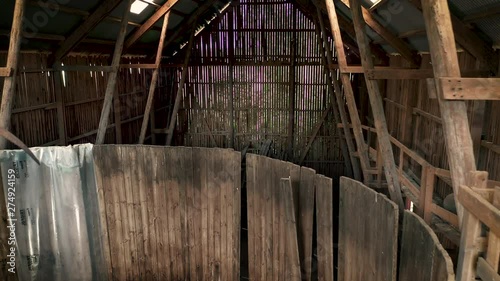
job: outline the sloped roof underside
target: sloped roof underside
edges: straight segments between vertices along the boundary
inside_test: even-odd
[[[85,17],[97,9],[104,0],[68,1],[57,0],[41,1],[52,3],[64,2],[64,9],[52,10],[39,6],[35,0],[28,0],[25,14],[24,29],[28,38],[23,41],[23,48],[49,51],[53,50],[82,23]],[[371,11],[375,18],[389,30],[407,42],[415,50],[422,52],[428,52],[428,44],[425,33],[425,26],[422,14],[409,0],[382,0],[383,2]],[[189,36],[189,32],[183,32],[174,38],[170,37],[189,22],[193,22],[191,18],[196,13],[200,14],[196,22],[197,30],[201,30],[225,10],[231,0],[218,0],[202,11],[199,9],[208,1],[194,0],[179,0],[173,7],[169,19],[167,35],[167,40],[170,44],[166,46],[165,55],[169,56],[177,52],[185,43]],[[449,0],[451,12],[470,26],[482,39],[494,46],[500,46],[500,14],[492,15],[475,19],[474,16],[490,9],[499,9],[499,0]],[[118,35],[121,17],[127,7],[127,2],[123,1],[109,16],[94,28],[76,50],[80,52],[93,45],[105,46],[94,50],[90,48],[88,52],[111,52],[113,48],[113,42]],[[154,54],[160,34],[163,19],[157,22],[153,28],[146,32],[134,46],[136,51],[145,55]],[[10,29],[15,0],[6,0],[0,10],[0,48],[7,49]],[[140,14],[130,14],[127,36],[129,35],[148,19],[166,0],[151,0],[155,5],[150,5]],[[389,53],[397,52],[373,31],[368,27],[368,35],[373,42],[381,45],[384,50]],[[347,17],[351,17],[349,9],[340,1],[336,1],[337,11]],[[293,2],[298,2],[299,6],[314,5],[312,0],[289,0]],[[374,4],[369,0],[363,0],[363,4],[368,10]]]

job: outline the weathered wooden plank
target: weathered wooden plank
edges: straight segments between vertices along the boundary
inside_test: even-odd
[[[145,23],[143,24],[128,37],[125,43],[125,50],[126,50],[132,46],[136,41],[142,37],[142,35],[152,28],[156,23],[158,21],[168,12],[170,11],[172,7],[178,0],[169,0],[161,6],[151,17],[147,19]]]
[[[396,280],[398,233],[398,218],[399,214],[397,205],[385,196],[376,192],[356,181],[343,177],[340,180],[339,232],[339,268],[338,279],[348,281],[381,280]],[[358,267],[363,264],[363,271]]]
[[[297,223],[298,238],[302,280],[311,281],[312,267],[313,227],[315,191],[315,176],[316,174],[314,170],[306,167],[301,167],[300,172],[300,179],[298,193],[298,203],[296,206],[296,213],[299,215],[296,217]]]
[[[500,281],[500,275],[491,266],[484,258],[480,257],[478,258],[477,269],[477,276],[483,280]]]
[[[489,232],[488,237],[488,246],[486,256],[486,260],[491,266],[494,271],[498,273],[498,269],[500,261],[500,242],[499,235],[494,234],[496,233]],[[495,208],[500,209],[500,187],[495,187],[492,200],[492,204]]]
[[[331,179],[320,175],[316,175],[315,178],[316,205],[317,235],[317,248],[318,270],[318,280],[330,281],[334,281],[334,261],[333,236],[335,231],[333,221],[333,187]]]
[[[399,280],[432,281],[453,281],[455,277],[453,271],[453,263],[447,253],[441,245],[437,237],[433,231],[420,217],[409,211],[404,211],[404,221],[403,225],[399,269]],[[437,267],[443,267],[446,271],[444,275],[439,271],[432,271]]]
[[[13,72],[13,69],[12,68],[4,67],[0,67],[0,77],[11,77]]]
[[[443,78],[435,79],[438,92],[446,100],[500,100],[500,78],[448,78]]]
[[[108,77],[107,85],[102,108],[96,140],[96,144],[103,144],[109,121],[109,116],[111,108],[113,96],[114,91],[116,91],[117,74],[118,71],[123,48],[123,45],[127,29],[127,21],[130,13],[129,9],[132,3],[132,0],[128,0],[128,5],[123,14],[122,21],[116,43],[113,55],[112,64],[112,68],[113,68]],[[114,1],[106,2],[107,4]],[[100,9],[104,9],[102,5]],[[57,51],[56,56],[57,58]]]
[[[282,197],[282,206],[285,210],[286,219],[284,222],[285,226],[285,230],[286,252],[287,261],[286,262],[287,266],[285,274],[283,277],[286,280],[301,280],[300,260],[299,253],[299,247],[297,237],[295,213],[293,194],[290,177],[287,179],[281,179],[280,186]]]
[[[460,186],[466,184],[466,174],[470,171],[476,170],[473,146],[467,115],[466,103],[462,101],[449,101],[445,100],[438,94],[437,96],[444,129],[448,159],[452,175],[453,187],[459,220],[461,224],[463,213],[463,209],[456,197],[460,190]],[[460,77],[460,70],[457,57],[454,34],[449,11],[448,2],[443,0],[434,1],[428,0],[422,0],[421,5],[424,16],[434,70],[434,76],[437,78],[452,77]],[[434,91],[430,87],[429,91]]]
[[[145,112],[143,116],[143,121],[141,127],[138,144],[143,144],[146,134],[147,127],[149,120],[152,106],[153,106],[154,95],[158,81],[158,77],[160,69],[161,59],[164,46],[164,43],[168,26],[170,12],[167,12],[164,17],[163,21],[162,30],[161,32],[155,59],[155,64],[156,68],[154,69],[150,84],[149,91],[146,103]]]
[[[388,131],[386,118],[379,86],[377,81],[365,78],[366,84],[372,112],[374,119],[378,143],[384,166],[385,177],[387,182],[391,199],[397,204],[401,210],[404,210],[404,204],[402,199],[400,183],[398,178],[390,136]],[[351,12],[355,29],[363,68],[366,70],[373,69],[374,64],[369,47],[369,42],[366,33],[365,23],[363,20],[362,7],[359,0],[350,0],[351,8]]]
[[[463,219],[461,227],[461,234],[458,263],[457,264],[457,281],[467,281],[475,279],[475,268],[477,260],[479,254],[476,245],[476,239],[481,235],[481,224],[480,220],[485,218],[476,211],[487,212],[482,215],[488,215],[487,204],[484,199],[473,193],[470,187],[483,188],[485,188],[488,176],[487,172],[471,171],[467,176],[467,184],[471,187],[466,186],[462,186],[459,191],[455,196],[458,201],[464,208]],[[497,221],[495,226],[497,231],[493,228],[489,230],[498,234],[498,230],[500,227],[500,221]],[[491,225],[491,221],[488,220],[483,222],[489,226]]]
[[[81,24],[71,33],[61,45],[54,53],[54,61],[59,61],[67,55],[77,45],[83,40],[85,36],[118,6],[123,0],[111,0],[107,1],[101,5]],[[127,19],[125,19],[125,24],[127,24]],[[128,12],[128,8],[126,11]]]
[[[490,203],[485,199],[477,194],[472,190],[469,187],[463,186],[458,195],[459,200],[468,211],[482,222],[486,224],[496,235],[500,236],[500,210],[496,208]]]

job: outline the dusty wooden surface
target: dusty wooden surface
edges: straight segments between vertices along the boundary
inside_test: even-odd
[[[433,230],[419,217],[415,214],[405,210],[403,224],[399,268],[399,280],[430,281],[451,281],[455,279],[453,268],[453,264],[447,252],[442,246]]]
[[[240,154],[229,150],[193,148],[170,148],[146,146],[95,146],[94,151],[98,187],[101,191],[99,200],[104,202],[107,231],[109,238],[109,272],[114,280],[160,279],[165,280],[233,280],[239,279],[240,175]]]
[[[342,177],[340,181],[339,226],[339,267],[338,280],[343,281],[388,280],[396,280],[398,231],[398,206],[383,195],[378,193],[358,182],[348,178]]]

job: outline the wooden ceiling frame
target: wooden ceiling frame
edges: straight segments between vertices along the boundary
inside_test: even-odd
[[[122,0],[107,0],[101,5],[99,5],[97,9],[85,19],[85,21],[76,28],[66,39],[59,47],[54,53],[53,57],[52,62],[59,61],[63,58],[75,48],[88,34],[122,2]]]
[[[167,0],[159,9],[138,28],[128,37],[125,43],[124,50],[125,51],[131,47],[135,43],[149,30],[162,18],[163,18],[166,13],[172,9],[173,5],[179,1],[177,0]]]

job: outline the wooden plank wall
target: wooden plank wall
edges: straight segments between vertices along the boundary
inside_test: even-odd
[[[355,281],[376,280],[395,281],[397,272],[398,225],[399,214],[397,205],[385,196],[365,186],[361,183],[343,176],[340,180],[339,226],[338,281]]]
[[[273,140],[272,155],[277,158],[289,161],[297,161],[313,134],[314,129],[322,120],[325,110],[329,107],[331,98],[328,94],[327,87],[313,22],[299,11],[293,4],[275,0],[270,1],[242,0],[214,22],[210,28],[201,33],[196,39],[190,65],[183,105],[179,113],[179,132],[184,135],[182,145],[210,147],[228,147],[231,129],[230,120],[230,105],[231,85],[233,85],[234,128],[235,132],[234,149],[241,150],[251,143],[257,148],[263,140]],[[326,119],[304,161],[304,165],[330,177],[337,178],[344,174],[344,167],[340,146],[340,141],[336,131],[332,112],[326,115]],[[291,133],[293,141],[293,156],[289,152],[289,141]],[[293,124],[290,124],[290,111],[293,107]],[[291,104],[291,96],[295,96]],[[291,48],[294,40],[295,47]]]
[[[318,276],[322,280],[333,280],[333,240],[334,236],[333,215],[334,204],[333,200],[332,179],[316,174],[313,170],[290,163],[252,154],[248,154],[247,159],[247,195],[248,239],[249,279],[254,280],[312,280],[313,276]],[[283,218],[284,207],[292,202],[295,209],[296,229],[295,233],[297,241],[300,265],[300,276],[293,276],[289,279],[290,271],[295,272],[292,267],[294,255],[288,254],[289,248],[289,243],[294,244],[290,235],[290,231],[286,231],[286,222]],[[285,193],[280,191],[280,182],[282,178],[290,178],[293,189],[293,202],[288,199]],[[318,221],[316,230],[317,236],[313,238],[313,231],[314,212]],[[313,265],[313,252],[318,258],[318,263]],[[313,249],[313,240],[317,241],[317,249]],[[315,199],[315,189],[320,198]]]
[[[102,210],[101,220],[106,222],[107,234],[109,238],[108,271],[113,280],[239,280],[239,254],[241,157],[239,153],[228,150],[178,147],[172,148],[145,146],[95,146],[94,151],[99,198]]]
[[[64,117],[67,143],[71,144],[93,142],[98,125],[107,79],[107,73],[98,71],[76,71],[55,72],[51,70],[47,71],[47,53],[21,53],[20,62],[20,70],[12,118],[12,132],[30,146],[56,145],[59,139],[58,128],[59,117],[57,111],[56,91],[61,90],[63,99]],[[122,69],[119,73],[117,90],[120,98],[120,112],[123,143],[137,143],[145,105],[147,92],[152,70],[137,69]],[[176,69],[164,69],[161,73],[155,102],[156,120],[159,125],[166,124],[167,105],[169,104],[170,92],[174,86],[173,80],[176,74]],[[65,66],[76,65],[88,66],[93,65],[109,65],[108,56],[94,56],[76,55],[67,57],[63,62]],[[114,124],[114,115],[112,112],[105,143],[116,143]],[[122,58],[122,64],[141,63],[141,58]],[[0,53],[0,63],[5,62],[6,53]],[[60,80],[62,84],[58,84],[54,78],[56,74],[61,76]],[[0,79],[0,87],[4,80]]]
[[[452,262],[446,251],[440,243],[435,233],[425,222],[425,221],[410,211],[404,211],[404,222],[403,226],[399,267],[399,280],[430,281],[451,281],[455,280],[454,269]]]

